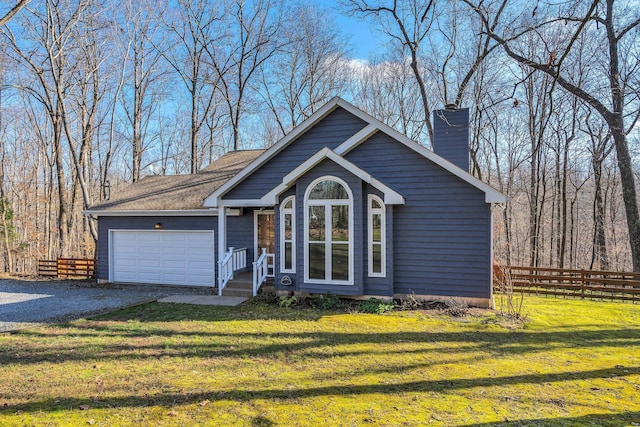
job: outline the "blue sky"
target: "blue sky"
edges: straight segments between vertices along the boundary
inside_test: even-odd
[[[381,48],[385,38],[371,25],[362,21],[361,19],[344,15],[339,12],[342,8],[337,0],[330,0],[323,3],[333,14],[337,27],[348,37],[353,50],[352,58],[355,59],[367,60],[376,50]]]

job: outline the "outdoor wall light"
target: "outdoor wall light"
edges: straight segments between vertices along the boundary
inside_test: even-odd
[[[158,222],[159,223],[155,223],[154,228],[157,229],[162,229],[162,224]]]

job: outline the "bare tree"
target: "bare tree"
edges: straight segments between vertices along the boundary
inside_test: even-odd
[[[229,30],[224,38],[214,45],[207,45],[212,64],[219,80],[219,90],[225,102],[232,131],[232,150],[238,150],[240,145],[240,125],[248,100],[251,84],[260,68],[267,61],[278,51],[282,44],[278,37],[278,33],[280,29],[280,17],[277,0],[256,0],[248,3],[242,0],[234,0],[229,2],[225,15],[227,19],[223,24]]]
[[[365,0],[347,0],[346,4],[350,13],[374,18],[382,28],[383,32],[400,46],[401,51],[408,51],[410,55],[410,66],[413,72],[423,104],[424,121],[428,132],[429,140],[433,141],[433,128],[431,120],[432,101],[429,96],[426,83],[423,77],[423,68],[420,63],[420,51],[423,42],[427,38],[434,27],[436,20],[436,2],[432,0],[427,1],[415,0],[401,1],[393,0],[391,6],[385,6]]]
[[[222,12],[219,3],[202,0],[195,1],[179,0],[174,10],[175,14],[166,23],[173,41],[167,48],[157,47],[173,69],[178,74],[186,89],[190,100],[190,167],[191,173],[196,173],[202,161],[199,157],[199,139],[200,131],[208,116],[216,113],[215,89],[221,76],[210,69],[211,59],[206,58],[209,52],[207,46],[218,44],[220,37],[217,33],[221,31]]]
[[[154,2],[130,0],[121,3],[122,14],[120,26],[122,55],[125,59],[123,64],[126,70],[125,87],[120,93],[122,105],[127,120],[130,126],[131,156],[131,166],[132,182],[140,180],[141,172],[142,158],[150,138],[147,133],[152,115],[158,104],[161,94],[156,88],[162,83],[162,79],[166,72],[162,67],[162,54],[154,47],[162,43],[157,39],[160,35],[158,19],[158,4]]]
[[[611,136],[606,128],[606,124],[600,120],[591,120],[592,110],[588,109],[584,132],[588,135],[591,141],[591,145],[589,149],[591,156],[591,163],[594,180],[593,211],[594,225],[593,232],[592,251],[590,268],[597,267],[607,271],[610,267],[605,226],[605,199],[603,179],[603,166],[604,162],[612,151],[614,147],[611,141]]]
[[[269,63],[263,63],[260,76],[261,89],[260,93],[270,112],[268,120],[275,119],[278,130],[272,141],[285,134],[292,128],[308,117],[333,96],[342,91],[345,86],[345,77],[344,66],[347,61],[346,54],[346,46],[326,10],[314,5],[309,4],[295,7],[286,14],[281,37],[281,45],[279,50]]]
[[[486,33],[503,47],[504,52],[514,60],[536,71],[550,76],[558,86],[591,106],[606,122],[614,142],[620,174],[634,271],[640,271],[640,216],[638,210],[635,181],[627,139],[628,133],[633,129],[640,113],[640,85],[634,76],[640,66],[636,29],[640,24],[640,18],[632,12],[634,6],[629,2],[610,0],[594,0],[589,3],[577,2],[563,3],[557,11],[550,6],[542,10],[537,2],[529,11],[537,21],[525,18],[523,27],[510,29],[491,26],[492,11],[484,7],[482,1],[472,4],[474,10],[483,21]],[[591,78],[577,80],[565,63],[578,60],[589,60],[601,67],[591,67]],[[589,59],[573,55],[576,42],[583,32],[588,32],[591,43],[593,56]],[[536,52],[523,51],[520,43],[524,35],[536,34],[539,41]],[[550,44],[547,37],[551,31],[558,32],[561,24],[567,23],[562,37]]]
[[[32,0],[19,0],[14,7],[13,7],[8,11],[6,12],[4,16],[0,17],[0,26],[4,26],[6,24],[24,7]]]
[[[416,82],[409,64],[400,58],[396,60],[373,61],[365,64],[359,63],[352,64],[349,72],[353,77],[352,90],[355,103],[380,120],[417,141],[423,139],[426,128],[426,124],[423,119],[423,106]]]
[[[27,23],[31,45],[23,46],[25,35],[19,40],[10,29],[4,28],[3,33],[12,49],[17,54],[17,60],[31,72],[35,79],[34,85],[21,87],[46,110],[51,128],[51,143],[55,160],[58,200],[58,213],[57,220],[59,236],[59,255],[67,255],[70,247],[70,216],[63,144],[68,133],[70,124],[65,105],[68,99],[71,88],[69,80],[71,71],[75,66],[71,52],[73,45],[73,29],[81,19],[88,6],[88,2],[80,2],[74,5],[46,0],[43,9],[33,12],[35,18]],[[71,141],[68,146],[73,149]],[[74,152],[74,160],[78,158]]]

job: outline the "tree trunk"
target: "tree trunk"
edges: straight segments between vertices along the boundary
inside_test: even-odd
[[[594,222],[593,247],[592,252],[592,259],[590,268],[594,269],[594,265],[603,270],[607,270],[610,268],[609,264],[606,241],[606,237],[604,225],[605,214],[602,193],[602,159],[595,157],[599,154],[594,153],[592,161],[594,176],[594,183],[595,189],[593,210]]]
[[[640,272],[640,218],[638,210],[635,186],[635,180],[627,143],[621,123],[616,132],[612,132],[617,156],[617,161],[620,174],[623,198],[629,235],[629,239],[633,269],[634,272]]]

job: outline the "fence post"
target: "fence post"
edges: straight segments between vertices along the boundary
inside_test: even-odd
[[[585,280],[586,276],[585,271],[586,270],[582,269],[580,274],[581,280],[581,299],[584,299],[585,295],[585,290],[586,284]]]

